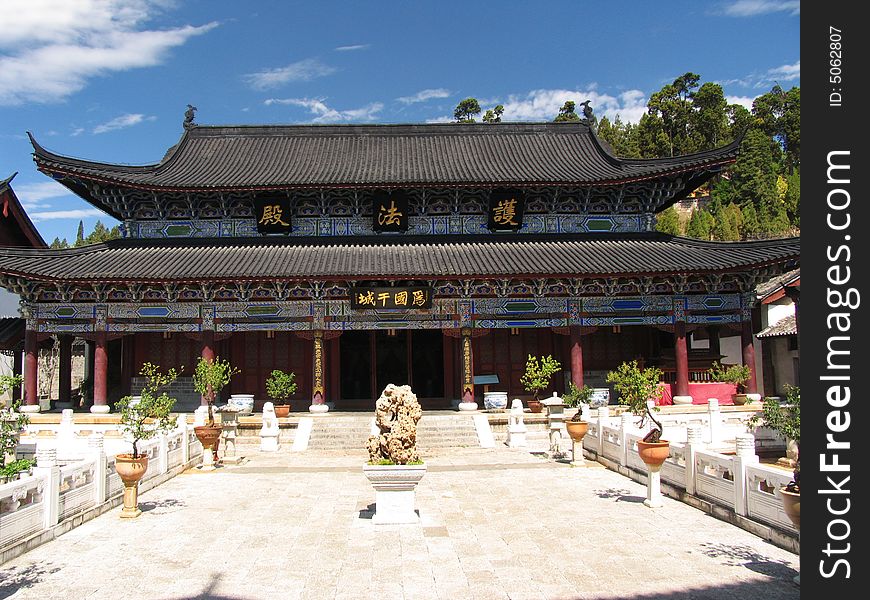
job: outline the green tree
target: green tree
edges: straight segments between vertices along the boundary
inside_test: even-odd
[[[618,403],[629,406],[630,413],[641,416],[639,426],[643,427],[647,418],[651,419],[656,426],[643,439],[647,442],[659,442],[662,431],[662,425],[654,418],[647,402],[649,400],[657,400],[661,398],[663,390],[658,384],[662,375],[662,371],[656,367],[652,367],[644,369],[640,368],[636,360],[624,362],[615,370],[608,372],[606,378],[607,382],[614,384],[614,389],[619,395]]]
[[[749,202],[741,207],[743,227],[742,233],[743,239],[755,239],[759,237],[761,230],[761,226],[758,218],[758,214],[753,203]]]
[[[715,224],[713,228],[713,237],[718,240],[725,241],[739,241],[742,236],[743,217],[740,209],[735,203],[729,203],[726,205],[719,204],[716,211],[711,212],[714,218]]]
[[[691,133],[693,115],[692,102],[701,76],[688,72],[675,79],[673,83],[663,86],[661,90],[652,94],[648,103],[648,111],[650,115],[657,117],[661,120],[662,129],[667,139],[668,149],[667,157],[689,153],[694,150]]]
[[[176,422],[171,415],[171,411],[175,403],[175,399],[170,397],[165,389],[160,391],[177,379],[178,374],[174,368],[169,370],[166,374],[161,373],[158,366],[146,362],[142,366],[139,374],[147,380],[136,403],[131,396],[125,396],[116,403],[116,410],[120,412],[121,428],[132,437],[133,458],[139,458],[138,442],[152,437],[160,432],[167,432],[175,427]]]
[[[612,148],[616,156],[627,158],[641,158],[638,139],[638,129],[634,124],[624,124],[618,114],[612,122],[604,115],[599,122],[597,132],[598,136],[609,144]]]
[[[783,200],[789,221],[795,228],[800,229],[800,169],[796,169],[793,173],[786,178],[787,189]]]
[[[488,109],[484,115],[483,120],[486,123],[501,123],[501,117],[504,111],[503,105],[499,104],[493,109]]]
[[[686,233],[688,237],[704,240],[710,240],[715,222],[711,214],[705,208],[699,208],[693,211],[687,226]]]
[[[74,245],[77,247],[83,245],[84,241],[84,225],[82,220],[80,220],[77,231],[76,240]]]
[[[728,120],[729,130],[729,137],[732,141],[738,139],[746,133],[753,121],[753,117],[750,111],[740,104],[732,104],[727,106],[725,111]]]
[[[50,248],[55,249],[65,249],[70,247],[66,239],[60,239],[59,237],[55,237],[51,244],[50,243]]]
[[[678,236],[683,235],[681,221],[679,215],[674,206],[670,206],[659,213],[656,222],[656,230],[663,233]]]
[[[717,84],[708,82],[703,84],[694,95],[692,101],[693,113],[694,145],[696,150],[702,150],[711,149],[722,145],[728,136],[728,119],[726,111],[727,103],[721,86]]]
[[[670,156],[670,141],[665,131],[661,118],[655,115],[647,113],[642,115],[638,125],[638,149],[641,157],[646,158],[660,158]]]
[[[538,400],[540,392],[544,389],[549,386],[553,375],[557,372],[561,370],[561,364],[551,356],[548,356],[539,358],[532,355],[528,355],[525,373],[521,376],[520,381],[526,390],[533,393],[536,400]]]
[[[454,110],[454,117],[458,123],[475,123],[475,116],[480,114],[481,108],[477,99],[472,97],[461,100]]]
[[[794,87],[786,92],[777,84],[767,93],[755,99],[753,103],[753,113],[757,124],[766,135],[774,139],[780,144],[785,156],[785,164],[789,173],[800,164],[800,88]]]
[[[554,122],[578,122],[582,119],[575,112],[576,105],[575,102],[570,100],[565,102],[554,119]]]

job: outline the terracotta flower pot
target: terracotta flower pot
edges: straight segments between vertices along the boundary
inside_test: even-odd
[[[130,454],[118,454],[115,458],[115,464],[116,470],[124,485],[123,500],[123,507],[121,513],[121,518],[134,518],[140,515],[141,511],[138,507],[138,483],[147,471],[148,463],[148,455],[141,455],[135,458]]]
[[[528,400],[527,404],[529,408],[531,413],[541,413],[543,409],[543,404],[537,399],[533,398],[533,399]]]
[[[638,440],[638,453],[645,464],[652,467],[660,467],[669,456],[669,441],[663,440],[654,443]]]
[[[221,425],[214,425],[212,426],[206,425],[194,427],[194,431],[197,438],[203,446],[203,448],[216,450],[218,445],[222,429]]]
[[[288,417],[291,408],[291,404],[281,404],[279,405],[275,405],[274,408],[276,417],[280,418],[284,417]]]
[[[588,430],[588,422],[584,421],[574,421],[568,420],[566,424],[567,431],[569,435],[575,443],[581,443]]]
[[[800,530],[800,493],[787,491],[783,486],[780,491],[783,501],[783,507],[786,514],[792,522],[796,529]]]

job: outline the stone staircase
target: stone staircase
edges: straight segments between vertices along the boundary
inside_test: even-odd
[[[308,445],[308,450],[336,451],[341,450],[363,450],[370,433],[374,417],[370,414],[360,415],[344,415],[315,417]],[[467,447],[480,447],[473,421],[470,416],[451,414],[438,415],[425,413],[418,424],[418,447],[421,452],[437,449]]]
[[[349,414],[337,415],[325,415],[314,418],[313,425],[308,444],[307,450],[324,450],[331,451],[336,450],[365,451],[365,444],[371,432],[371,428],[374,418],[371,413],[356,415]]]
[[[436,449],[468,447],[479,447],[480,445],[473,421],[470,415],[451,414],[424,414],[418,423],[417,438],[418,448],[420,452]]]

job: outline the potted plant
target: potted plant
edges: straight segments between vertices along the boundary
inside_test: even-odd
[[[525,371],[520,380],[525,390],[533,393],[533,399],[528,402],[531,413],[541,413],[543,406],[540,401],[540,392],[549,386],[553,375],[561,370],[561,364],[551,356],[538,357],[529,354]]]
[[[176,423],[170,414],[175,402],[165,390],[158,392],[162,388],[171,384],[178,376],[174,368],[163,374],[158,366],[147,362],[142,365],[140,375],[146,378],[146,382],[138,397],[128,396],[123,397],[114,405],[120,416],[121,429],[132,438],[132,453],[118,453],[115,458],[116,470],[124,485],[124,504],[120,517],[125,518],[134,518],[142,514],[138,507],[138,483],[148,469],[148,454],[140,453],[138,446],[139,442],[173,429]]]
[[[588,385],[578,388],[573,382],[569,382],[567,390],[562,399],[565,405],[577,408],[577,411],[570,420],[565,423],[569,434],[576,444],[581,442],[588,430],[588,424],[583,418],[583,407],[591,405],[590,404],[594,389]]]
[[[648,418],[652,423],[652,428],[638,443],[638,451],[642,460],[650,467],[659,467],[669,455],[669,442],[662,439],[662,424],[656,420],[647,400],[656,400],[661,397],[662,389],[658,384],[662,374],[661,370],[655,367],[641,369],[635,359],[621,364],[618,368],[608,373],[606,380],[613,384],[619,395],[619,403],[627,406],[632,413],[641,417],[638,427],[644,427]]]
[[[36,461],[28,459],[15,459],[15,452],[21,433],[29,423],[29,416],[25,413],[19,411],[21,401],[17,400],[7,405],[0,407],[0,476],[6,480],[18,479],[22,473],[30,470]],[[14,376],[8,375],[0,375],[0,396],[22,384],[23,378],[19,375]]]
[[[297,384],[295,381],[295,373],[291,372],[288,373],[277,369],[272,371],[266,382],[266,388],[268,396],[273,400],[275,411],[277,417],[288,417],[291,407],[289,400],[291,396],[297,389]]]
[[[709,371],[711,377],[714,381],[735,384],[737,393],[732,395],[733,404],[738,405],[744,405],[747,401],[746,388],[746,384],[749,380],[751,375],[750,367],[747,365],[730,365],[726,367],[714,361]]]
[[[787,485],[780,488],[784,510],[796,528],[800,530],[800,388],[796,386],[785,385],[786,399],[783,404],[776,398],[765,398],[762,408],[761,415],[755,415],[749,420],[749,424],[753,426],[761,424],[781,434],[787,440],[793,440],[797,447],[797,454],[794,463],[793,478]]]
[[[231,365],[228,360],[221,360],[218,356],[210,360],[200,356],[193,377],[193,384],[196,391],[200,394],[207,407],[207,417],[206,424],[194,427],[195,434],[203,446],[204,452],[210,450],[212,454],[212,459],[216,460],[217,449],[222,429],[220,425],[215,424],[213,405],[218,394],[230,381],[232,376],[240,371]],[[204,457],[204,463],[209,466],[213,463]]]
[[[375,420],[379,433],[368,438],[366,445],[370,460],[363,468],[363,472],[376,490],[376,507],[373,522],[388,524],[417,522],[419,518],[414,510],[414,489],[427,470],[420,458],[416,444],[417,424],[422,415],[422,410],[416,396],[408,385],[398,386],[389,383],[377,401]]]

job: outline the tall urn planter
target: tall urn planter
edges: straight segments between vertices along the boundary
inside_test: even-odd
[[[138,484],[147,471],[149,461],[147,453],[139,451],[139,442],[169,431],[175,427],[176,421],[170,414],[176,400],[168,396],[166,390],[158,393],[159,389],[169,385],[178,377],[174,368],[165,373],[160,373],[159,366],[144,362],[139,374],[147,379],[140,396],[125,396],[116,403],[116,409],[120,414],[121,429],[132,439],[132,453],[118,453],[115,458],[115,469],[124,484],[122,518],[134,518],[140,515],[141,511],[138,507]]]
[[[135,457],[131,454],[116,454],[115,461],[116,470],[124,486],[123,497],[123,507],[120,516],[123,518],[136,518],[142,513],[138,506],[138,483],[144,476],[148,467],[148,455],[142,455]]]
[[[642,461],[646,464],[648,472],[647,493],[647,498],[644,502],[644,505],[650,508],[658,508],[663,506],[661,490],[661,477],[660,473],[661,467],[669,455],[669,442],[666,440],[660,440],[656,442],[646,442],[640,439],[637,443],[638,447],[638,452]]]
[[[578,421],[570,420],[565,423],[567,431],[572,440],[572,464],[579,465],[585,465],[585,461],[583,455],[583,448],[582,443],[583,439],[587,433],[589,424],[585,421]]]

